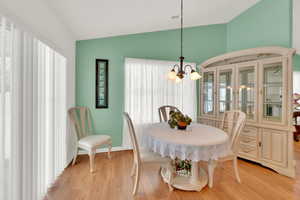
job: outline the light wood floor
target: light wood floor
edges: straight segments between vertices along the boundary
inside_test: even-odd
[[[138,200],[234,200],[300,200],[300,141],[295,146],[295,155],[297,162],[297,176],[295,180],[278,174],[270,170],[249,162],[239,160],[239,169],[242,183],[238,184],[235,179],[232,171],[231,162],[225,163],[224,168],[219,167],[216,169],[214,187],[210,189],[206,188],[200,192],[187,192],[176,190],[170,193],[167,185],[163,183],[158,173],[158,166],[146,165],[144,168],[139,191],[136,197],[131,197],[132,185],[132,181],[129,175],[131,169],[132,157],[132,151],[113,152],[111,162],[107,159],[106,154],[96,154],[96,172],[92,174],[89,173],[89,168],[88,155],[79,156],[78,163],[74,166],[68,167],[49,191],[45,199],[50,200],[127,200],[135,199]]]

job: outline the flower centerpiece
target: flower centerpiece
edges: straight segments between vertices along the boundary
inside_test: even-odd
[[[191,160],[181,160],[177,158],[176,157],[174,161],[173,162],[173,163],[175,167],[176,174],[180,176],[184,176],[187,177],[191,175]]]
[[[171,128],[175,128],[177,126],[179,130],[185,130],[188,125],[192,122],[192,120],[189,116],[185,115],[184,115],[180,112],[170,111],[170,118],[168,122],[168,124],[169,124]]]

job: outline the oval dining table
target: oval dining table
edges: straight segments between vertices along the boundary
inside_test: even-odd
[[[142,139],[142,146],[150,150],[159,154],[163,157],[169,157],[173,159],[177,158],[183,160],[191,160],[192,164],[191,169],[191,177],[181,176],[176,176],[172,182],[172,186],[178,189],[189,191],[199,191],[209,183],[209,186],[212,187],[213,170],[215,166],[215,162],[218,158],[226,156],[229,150],[228,135],[223,130],[213,127],[197,123],[193,123],[184,130],[179,130],[176,128],[170,128],[169,124],[164,122],[165,123],[159,123],[151,124],[144,128]],[[199,161],[208,161],[208,170],[209,176],[203,168],[199,168]],[[162,170],[161,175],[164,181],[168,183],[167,170]]]

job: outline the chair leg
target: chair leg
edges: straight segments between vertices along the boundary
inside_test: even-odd
[[[136,168],[135,166],[136,169],[134,181],[134,185],[132,194],[135,195],[136,195],[137,192],[139,187],[139,182],[141,173],[140,164],[136,164]]]
[[[135,174],[136,170],[136,163],[134,161],[131,171],[131,176],[132,178]]]
[[[92,150],[89,152],[90,167],[90,172],[93,173],[94,171],[94,166],[95,152],[96,151]]]
[[[73,158],[72,165],[73,167],[75,164],[78,153],[78,149],[77,149],[75,154]]]
[[[209,184],[208,184],[211,189],[213,186],[214,168],[215,170],[216,164],[217,164],[215,160],[209,160],[208,165],[208,170],[209,180]]]
[[[239,175],[237,161],[237,157],[234,157],[233,162],[233,166],[235,175],[238,182],[241,183],[240,176]]]
[[[108,146],[108,154],[107,154],[109,159],[111,159],[111,152],[112,146],[111,142]]]
[[[175,173],[173,168],[170,162],[168,168],[170,174],[169,179],[168,185],[169,189],[169,191],[173,191],[174,189],[172,185],[173,184],[174,174]]]

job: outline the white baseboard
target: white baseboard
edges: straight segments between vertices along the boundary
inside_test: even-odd
[[[112,152],[117,151],[131,150],[133,148],[127,147],[118,146],[116,147],[112,147],[112,151],[111,149]],[[97,153],[99,153],[108,152],[108,148],[99,148],[101,149],[97,149],[96,152]],[[78,155],[83,155],[88,154],[88,152],[83,150],[79,150]]]

